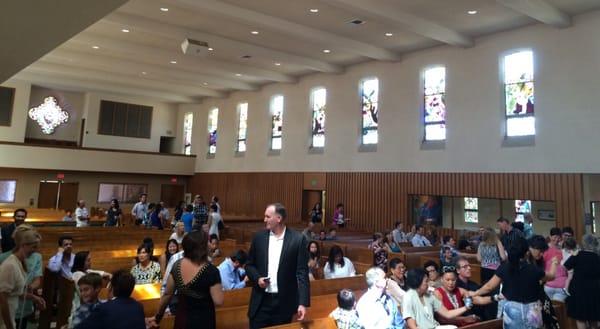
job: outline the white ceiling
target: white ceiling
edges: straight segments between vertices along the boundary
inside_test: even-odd
[[[548,24],[554,28],[569,28],[572,16],[600,8],[600,0],[286,0],[130,0],[127,4],[100,20],[25,69],[16,76],[44,86],[135,94],[175,102],[195,102],[204,97],[222,97],[235,90],[256,90],[262,85],[274,82],[294,82],[300,76],[314,72],[340,73],[348,65],[371,60],[400,61],[403,53],[442,44],[469,48],[477,37],[536,23]],[[179,46],[186,37],[207,42],[214,50],[204,57],[184,55]],[[353,25],[348,22],[354,19],[364,20],[364,25]],[[478,14],[468,15],[470,10],[476,10]],[[242,59],[243,55],[251,55],[251,59]],[[311,13],[309,9],[318,9],[318,13]],[[125,27],[130,33],[121,32]]]

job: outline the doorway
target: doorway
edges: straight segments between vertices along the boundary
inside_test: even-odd
[[[303,190],[302,217],[301,215],[302,221],[310,221],[310,217],[311,217],[310,213],[314,206],[317,202],[321,203],[321,207],[323,210],[322,224],[326,222],[325,206],[324,201],[325,203],[325,191],[321,190]]]
[[[185,195],[185,185],[163,184],[161,186],[161,196],[160,200],[164,202],[166,207],[173,207],[177,206],[180,201],[184,201]]]
[[[76,207],[78,194],[78,182],[65,183],[61,181],[40,181],[38,197],[38,208],[61,209],[73,209]]]
[[[159,152],[162,153],[166,153],[170,154],[174,153],[174,148],[175,138],[170,136],[160,136]]]

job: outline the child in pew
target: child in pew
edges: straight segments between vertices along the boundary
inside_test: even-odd
[[[342,289],[337,296],[338,306],[335,310],[330,313],[329,317],[333,318],[336,322],[337,328],[342,329],[362,329],[363,327],[360,323],[358,314],[355,308],[356,306],[356,300],[354,294],[351,290],[346,289]]]
[[[74,328],[86,319],[97,306],[104,301],[99,300],[98,297],[102,287],[102,276],[97,273],[89,273],[81,277],[77,283],[79,290],[79,294],[81,298],[81,304],[74,312],[69,320],[69,324],[64,326],[63,329],[66,328],[72,329]]]

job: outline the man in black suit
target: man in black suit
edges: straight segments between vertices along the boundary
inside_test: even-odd
[[[26,219],[27,215],[27,211],[23,208],[19,208],[14,211],[13,216],[14,222],[10,224],[6,225],[0,229],[0,248],[1,252],[7,252],[14,249],[15,245],[15,242],[12,236],[14,231],[15,231],[16,227],[24,223]]]
[[[303,320],[306,313],[306,307],[310,306],[310,290],[308,274],[308,257],[307,240],[304,235],[291,229],[287,229],[285,223],[287,212],[282,204],[277,203],[269,205],[266,209],[264,221],[267,229],[257,233],[254,237],[249,251],[246,269],[247,276],[254,283],[249,306],[248,315],[251,329],[256,329],[281,324],[290,323],[294,314],[297,314],[298,320]]]

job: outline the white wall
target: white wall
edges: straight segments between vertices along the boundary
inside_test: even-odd
[[[175,136],[177,125],[177,105],[173,104],[163,103],[140,97],[116,95],[88,92],[85,97],[86,117],[84,142],[82,146],[89,147],[159,152],[160,136]],[[149,106],[153,106],[151,138],[136,138],[102,135],[98,134],[99,109],[101,100],[107,100]]]
[[[194,139],[199,145],[196,172],[284,171],[407,171],[430,172],[597,172],[600,167],[600,154],[592,152],[600,135],[600,118],[597,107],[599,90],[597,80],[600,73],[600,39],[591,37],[600,30],[600,11],[575,17],[573,28],[557,29],[543,25],[535,25],[478,39],[474,47],[466,49],[446,46],[433,48],[405,55],[401,62],[370,62],[348,68],[343,75],[317,74],[304,77],[296,84],[271,84],[256,92],[236,92],[226,99],[208,99],[201,104],[202,112],[196,121]],[[502,147],[504,118],[499,70],[499,60],[504,52],[525,47],[533,49],[535,56],[536,146]],[[422,131],[421,118],[420,74],[423,68],[439,64],[447,67],[447,113],[448,137],[444,150],[421,150]],[[358,84],[361,79],[370,76],[377,76],[380,80],[380,142],[376,153],[358,151],[360,119]],[[326,145],[324,154],[309,154],[310,128],[309,91],[316,86],[325,86],[328,91]],[[270,97],[278,92],[285,96],[283,147],[280,155],[268,156],[270,122],[268,104]],[[242,101],[249,102],[248,150],[244,157],[235,157],[236,105]],[[215,159],[205,158],[207,148],[205,134],[196,134],[205,131],[208,111],[213,106],[219,106],[219,137]]]
[[[5,87],[16,88],[15,92],[11,124],[10,126],[0,126],[0,140],[12,142],[23,142],[25,137],[26,123],[28,119],[27,115],[29,102],[31,85],[29,83],[22,81],[13,79],[1,84],[0,85]]]
[[[53,134],[49,135],[44,134],[38,124],[30,118],[27,118],[26,138],[45,139],[79,142],[79,138],[82,116],[84,112],[84,94],[79,92],[70,92],[51,89],[36,86],[32,86],[30,95],[29,108],[35,107],[43,103],[46,97],[51,96],[56,98],[59,106],[65,111],[69,113],[69,118],[68,122],[60,125],[55,129]]]

